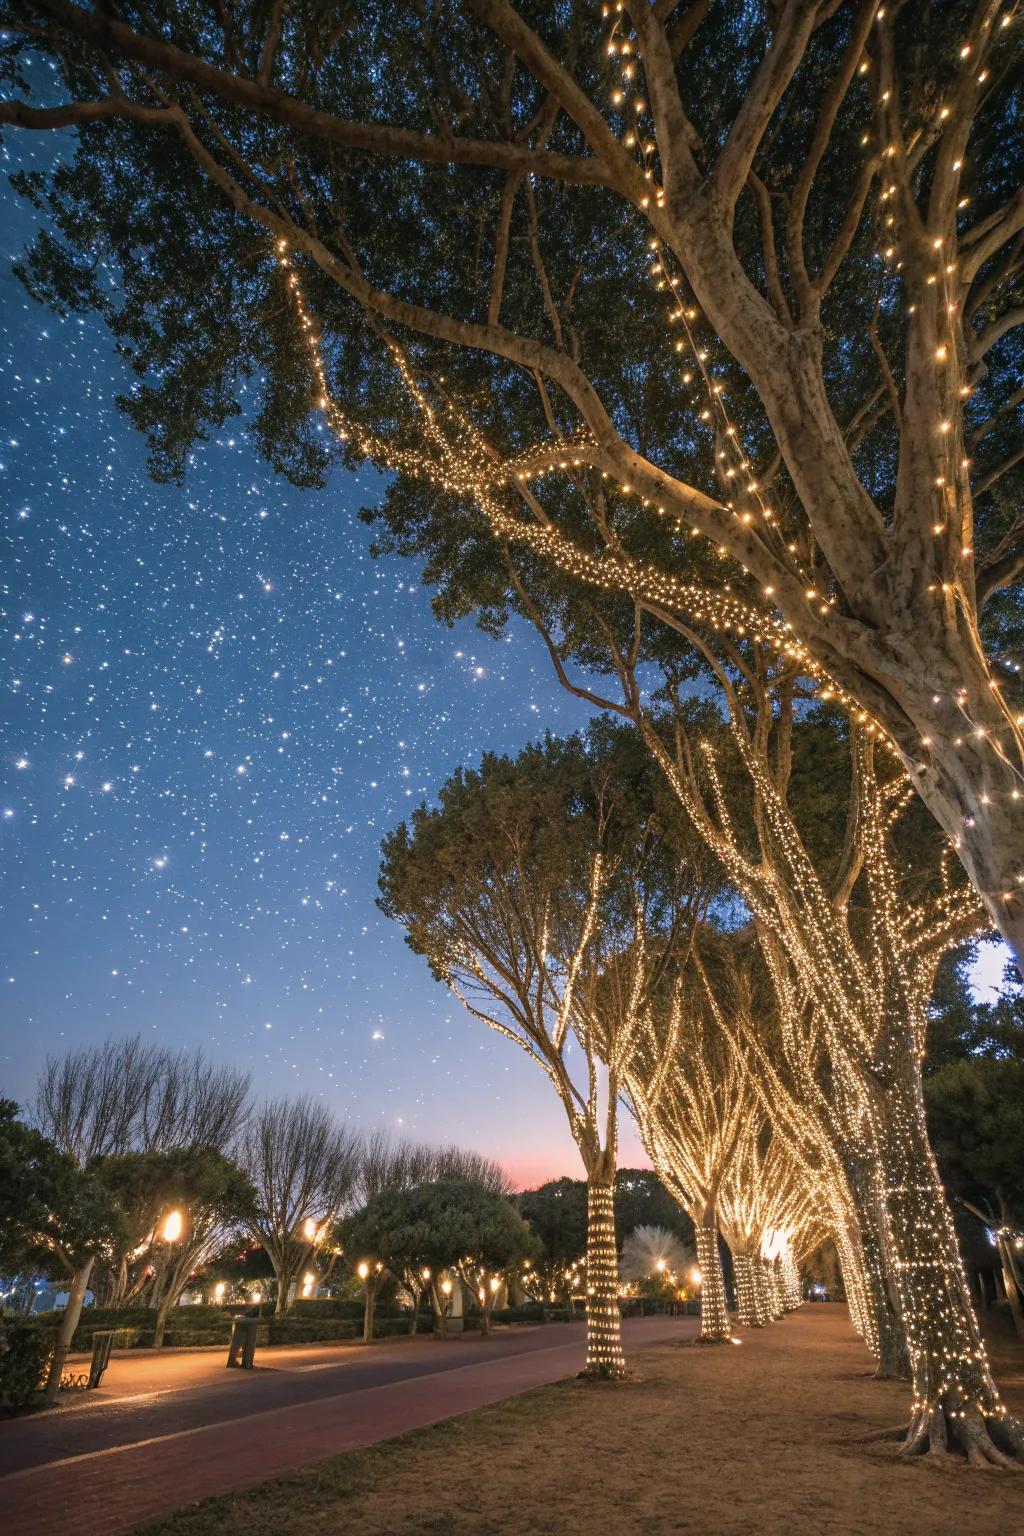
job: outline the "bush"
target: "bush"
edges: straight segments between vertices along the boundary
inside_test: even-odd
[[[374,1317],[374,1325],[373,1332],[375,1338],[384,1338],[410,1333],[411,1327],[411,1314],[407,1313],[399,1316]],[[430,1331],[428,1327],[424,1326],[421,1318],[421,1324],[424,1333]]]
[[[86,1351],[91,1349],[94,1332],[115,1328],[119,1334],[114,1346],[124,1348],[149,1347],[154,1337],[155,1312],[148,1307],[108,1308],[85,1307],[71,1342],[72,1351]],[[168,1346],[195,1346],[228,1343],[233,1314],[241,1309],[201,1306],[176,1307],[169,1313],[164,1343]],[[57,1327],[63,1314],[56,1311],[38,1315],[34,1321],[45,1327]]]
[[[361,1331],[354,1320],[342,1318],[327,1318],[293,1319],[290,1315],[283,1319],[270,1319],[268,1325],[268,1343],[280,1345],[322,1342],[339,1339],[353,1339]]]
[[[362,1320],[364,1313],[364,1297],[351,1298],[333,1298],[295,1299],[287,1316],[297,1318],[345,1318]],[[375,1307],[375,1315],[386,1317],[409,1317],[408,1311],[378,1297]]]
[[[52,1346],[52,1333],[33,1322],[9,1322],[0,1324],[0,1406],[11,1409],[19,1409],[30,1405],[42,1387],[42,1380]]]

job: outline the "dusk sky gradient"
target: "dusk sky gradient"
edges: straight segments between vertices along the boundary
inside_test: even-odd
[[[373,559],[358,510],[380,492],[375,473],[336,474],[325,492],[296,491],[257,457],[239,420],[198,451],[184,487],[154,485],[146,471],[146,445],[113,403],[130,379],[107,331],[94,316],[62,320],[33,303],[9,270],[37,223],[4,180],[0,201],[3,234],[0,453],[2,709],[0,788],[0,1093],[28,1102],[46,1054],[135,1033],[251,1069],[257,1094],[312,1092],[356,1125],[434,1141],[448,1139],[499,1157],[522,1185],[581,1169],[560,1108],[534,1063],[463,1013],[375,906],[379,839],[461,763],[475,763],[484,749],[515,750],[545,728],[566,733],[587,718],[584,707],[560,690],[534,637],[521,628],[496,643],[467,623],[449,631],[435,621],[414,563]],[[4,170],[45,166],[69,137],[8,134]],[[622,1148],[624,1163],[643,1161],[630,1126]]]

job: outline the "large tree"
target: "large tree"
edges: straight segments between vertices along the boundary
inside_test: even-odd
[[[106,1266],[114,1289],[109,1303],[144,1302],[154,1310],[153,1348],[162,1347],[170,1310],[177,1305],[191,1278],[217,1253],[232,1230],[253,1212],[254,1191],[237,1164],[213,1146],[185,1146],[167,1150],[99,1158],[90,1170],[121,1213],[123,1237],[116,1250],[116,1262]],[[98,1291],[94,1271],[93,1290]]]
[[[152,439],[158,473],[180,474],[194,439],[239,408],[241,380],[262,393],[255,436],[276,464],[304,482],[320,477],[330,453],[312,415],[326,408],[348,455],[368,455],[441,488],[445,529],[427,541],[439,565],[481,572],[467,533],[480,532],[632,599],[659,623],[706,616],[799,653],[810,671],[879,721],[1017,955],[1024,949],[1024,827],[1017,803],[1024,752],[1013,681],[1016,659],[1024,525],[1016,514],[1022,459],[1020,365],[1023,200],[1015,9],[1002,1],[780,0],[755,6],[637,0],[605,7],[459,0],[440,6],[125,3],[95,11],[67,0],[4,0],[5,63],[16,97],[0,106],[0,121],[28,130],[78,129],[75,163],[17,183],[55,217],[22,269],[32,291],[58,306],[102,308],[140,378],[125,407]],[[406,533],[418,515],[401,496],[392,507]]]
[[[237,1157],[256,1194],[246,1224],[254,1237],[264,1246],[277,1278],[276,1314],[288,1312],[298,1280],[320,1245],[329,1237],[338,1218],[351,1203],[359,1178],[361,1143],[353,1131],[339,1123],[325,1104],[304,1097],[272,1099],[259,1106],[252,1116],[243,1141],[236,1148]]]
[[[109,1192],[93,1174],[80,1168],[72,1157],[19,1117],[16,1103],[0,1099],[0,1261],[5,1265],[33,1264],[68,1285],[68,1300],[56,1332],[45,1388],[47,1401],[55,1401],[60,1389],[62,1371],[82,1309],[96,1256],[116,1243],[121,1235],[121,1217]]]
[[[622,1373],[613,1195],[617,1152],[617,1114],[624,1067],[651,996],[684,950],[713,885],[663,791],[659,805],[657,773],[634,732],[598,720],[584,736],[528,747],[515,760],[486,755],[478,771],[461,770],[441,788],[437,809],[423,807],[385,841],[381,880],[383,910],[404,924],[410,945],[428,958],[434,976],[448,985],[473,1015],[515,1043],[544,1071],[563,1107],[588,1180],[588,1373],[611,1377]]]
[[[443,1271],[454,1271],[478,1300],[483,1332],[487,1332],[495,1294],[513,1266],[519,1267],[534,1247],[529,1231],[509,1199],[481,1183],[465,1178],[447,1178],[407,1187],[385,1189],[340,1225],[340,1232],[352,1262],[385,1267],[413,1297],[411,1331],[415,1332],[419,1297],[427,1288],[444,1330],[445,1304],[440,1288]]]

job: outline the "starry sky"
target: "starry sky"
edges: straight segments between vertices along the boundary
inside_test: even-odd
[[[184,487],[157,486],[147,477],[145,444],[113,404],[128,380],[109,335],[95,317],[60,319],[32,302],[9,269],[37,222],[3,180],[0,186],[0,883],[0,1094],[28,1101],[46,1054],[135,1033],[251,1068],[256,1094],[312,1092],[358,1126],[467,1145],[501,1158],[521,1185],[581,1168],[559,1106],[534,1065],[459,1009],[375,906],[379,839],[459,765],[490,749],[513,750],[546,727],[567,732],[584,721],[584,707],[559,689],[533,636],[518,628],[497,643],[467,623],[451,631],[437,624],[413,563],[371,559],[358,511],[381,491],[375,472],[338,473],[323,493],[293,489],[256,456],[240,423],[200,449]],[[69,142],[62,136],[8,134],[2,170],[46,166]],[[630,1128],[621,1149],[627,1163],[643,1160]]]

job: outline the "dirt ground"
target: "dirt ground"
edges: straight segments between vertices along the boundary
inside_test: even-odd
[[[894,1446],[862,1443],[864,1434],[898,1423],[907,1413],[907,1386],[872,1381],[870,1361],[839,1306],[811,1305],[766,1329],[744,1334],[741,1346],[706,1349],[674,1343],[636,1353],[629,1382],[603,1385],[569,1381],[364,1451],[349,1453],[239,1495],[210,1501],[145,1529],[153,1536],[279,1536],[282,1529],[308,1536],[352,1530],[384,1536],[666,1536],[690,1531],[706,1536],[983,1536],[1024,1532],[1024,1473],[973,1470],[959,1463],[931,1460],[901,1461]],[[1024,1350],[1002,1334],[989,1343],[1009,1409],[1024,1417]]]

